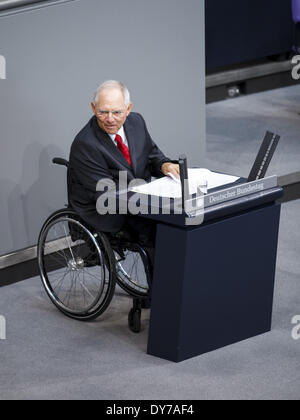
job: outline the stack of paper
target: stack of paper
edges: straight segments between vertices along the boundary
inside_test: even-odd
[[[207,188],[211,189],[235,182],[239,179],[238,177],[216,173],[204,168],[192,168],[188,169],[189,189],[190,194],[196,193],[198,185],[203,185],[203,181],[207,181]],[[165,176],[147,184],[132,188],[131,191],[149,195],[164,197],[177,198],[181,197],[181,187],[180,180],[176,181],[169,176]]]

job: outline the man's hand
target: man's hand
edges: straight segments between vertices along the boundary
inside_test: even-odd
[[[176,178],[180,179],[180,171],[179,166],[178,164],[174,164],[170,162],[167,162],[162,165],[161,170],[162,171],[164,175],[168,176],[168,173],[172,173]]]

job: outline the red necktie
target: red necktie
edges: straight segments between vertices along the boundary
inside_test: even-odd
[[[130,166],[132,166],[130,154],[128,147],[123,143],[122,138],[121,136],[117,134],[115,138],[116,142],[117,142],[117,146],[118,148],[124,156],[127,161],[128,162]]]

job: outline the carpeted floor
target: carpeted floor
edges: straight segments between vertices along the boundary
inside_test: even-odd
[[[292,317],[300,314],[300,200],[283,205],[282,213],[272,332],[177,364],[146,355],[149,310],[143,311],[143,332],[137,335],[128,331],[127,316],[131,302],[119,289],[108,311],[95,322],[86,324],[74,321],[61,315],[50,302],[42,289],[39,277],[0,289],[0,314],[6,317],[7,329],[6,340],[0,340],[0,399],[198,399],[300,399],[300,341],[292,338]],[[300,170],[300,87],[293,87],[209,105],[207,109],[208,152],[207,167],[244,176],[248,174],[264,133],[268,129],[282,134],[282,139],[269,173],[283,174]]]

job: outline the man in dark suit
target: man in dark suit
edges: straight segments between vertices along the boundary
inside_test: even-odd
[[[158,177],[172,173],[179,178],[179,166],[165,156],[152,140],[148,131],[143,117],[137,113],[131,113],[132,107],[128,90],[121,82],[109,81],[104,83],[97,89],[92,106],[94,116],[75,138],[71,148],[68,175],[68,190],[70,203],[76,211],[87,223],[98,231],[114,233],[125,229],[134,230],[138,235],[139,242],[147,246],[153,242],[153,227],[150,222],[136,216],[115,214],[98,215],[96,208],[96,203],[101,193],[96,191],[97,183],[103,179],[111,179],[118,185],[119,171],[126,171],[128,176],[128,182],[136,178],[150,180],[151,176]]]

